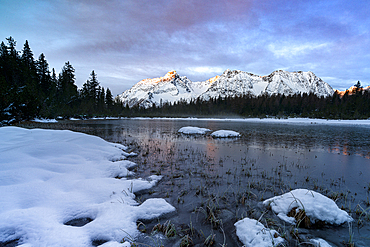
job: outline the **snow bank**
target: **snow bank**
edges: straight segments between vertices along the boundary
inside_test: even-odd
[[[303,210],[310,220],[314,224],[317,220],[326,222],[326,223],[339,225],[345,222],[349,222],[353,220],[345,211],[338,208],[334,201],[327,197],[326,197],[319,193],[305,189],[297,189],[284,194],[268,199],[262,203],[266,206],[271,206],[271,209],[276,213],[278,217],[287,222],[292,224],[296,223],[295,217],[289,217],[288,214],[293,208],[296,208],[295,211]]]
[[[152,176],[149,180],[124,178],[132,173],[126,168],[136,165],[125,159],[126,154],[124,145],[109,143],[97,137],[65,130],[46,130],[36,129],[30,130],[14,127],[1,127],[0,135],[0,243],[18,239],[21,246],[91,246],[93,240],[108,241],[107,246],[118,246],[119,242],[125,239],[137,236],[139,232],[136,228],[136,220],[141,219],[149,219],[176,210],[163,199],[149,199],[140,205],[135,200],[134,192],[153,187],[161,176]],[[81,227],[66,225],[68,221],[81,219],[88,218],[91,222]],[[114,177],[124,177],[118,180]]]
[[[239,137],[240,135],[239,133],[234,131],[228,130],[219,130],[214,132],[210,135],[213,137],[218,138],[224,138]]]
[[[280,237],[277,231],[269,229],[264,227],[264,225],[256,220],[248,218],[244,218],[234,224],[236,228],[236,234],[240,240],[245,246],[250,247],[267,247],[276,246],[280,243],[284,242],[284,239]]]
[[[201,128],[197,127],[187,126],[188,127],[183,127],[178,130],[179,133],[188,134],[188,135],[197,134],[207,134],[205,133],[212,131],[209,129],[205,128]]]

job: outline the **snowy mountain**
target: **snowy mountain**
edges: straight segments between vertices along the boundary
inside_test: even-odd
[[[287,72],[279,70],[280,71],[275,71],[268,76],[263,78],[268,81],[268,85],[265,90],[269,94],[281,94],[288,95],[304,93],[308,93],[314,94],[318,96],[328,96],[333,94],[334,92],[333,88],[328,84],[323,81],[312,72],[301,72],[303,71],[295,72]]]
[[[184,76],[180,77],[175,71],[170,71],[163,77],[156,78],[150,79],[145,79],[141,81],[134,85],[131,89],[127,90],[118,96],[122,102],[130,107],[138,105],[145,107],[145,108],[150,107],[154,104],[160,105],[161,101],[165,101],[163,103],[167,101],[172,102],[177,101],[182,98],[191,98],[196,97],[194,90],[191,89],[190,86],[191,81]]]
[[[346,92],[347,93],[349,94],[347,95],[352,95],[356,93],[356,91],[361,91],[362,93],[362,95],[365,91],[370,92],[370,86],[365,87],[361,88],[359,88],[355,86],[351,86],[350,88],[344,91],[335,90],[337,94],[341,96],[342,98]]]
[[[188,102],[195,99],[208,100],[212,98],[221,98],[247,95],[256,96],[264,94],[272,95],[277,94],[291,95],[295,94],[312,93],[318,96],[327,96],[332,95],[334,91],[331,86],[323,81],[311,72],[288,72],[280,70],[274,72],[267,76],[260,76],[237,70],[226,70],[221,76],[217,76],[205,81],[197,82],[193,82],[185,76],[180,76],[174,71],[170,71],[163,77],[143,80],[134,85],[131,89],[127,90],[118,96],[121,101],[130,107],[138,105],[147,108],[155,105],[159,106],[163,103],[168,102],[176,102],[184,100]]]

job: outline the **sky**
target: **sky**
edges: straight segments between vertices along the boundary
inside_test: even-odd
[[[168,71],[175,70],[181,76],[186,76],[193,81],[203,81],[220,74],[227,69],[244,71],[263,76],[279,69],[290,71],[311,71],[328,83],[335,89],[345,90],[359,81],[364,86],[370,85],[370,17],[369,13],[370,1],[365,0],[181,0],[5,0],[0,0],[0,37],[6,44],[6,38],[12,36],[17,42],[17,50],[22,50],[27,39],[36,59],[43,52],[51,69],[55,68],[58,75],[67,60],[75,69],[76,83],[80,89],[89,77],[92,70],[96,73],[101,86],[110,88],[114,96],[130,88],[142,79],[164,76]]]

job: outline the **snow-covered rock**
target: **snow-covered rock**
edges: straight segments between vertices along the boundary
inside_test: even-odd
[[[289,212],[290,212],[294,209],[297,214],[301,209],[313,224],[317,221],[322,221],[330,224],[334,224],[339,225],[354,220],[345,211],[340,209],[333,200],[317,192],[305,189],[297,189],[284,194],[268,199],[262,203],[266,206],[270,206],[272,210],[276,213],[279,218],[291,224],[295,224],[297,220],[293,217],[288,216]]]
[[[229,130],[220,130],[213,132],[211,135],[212,137],[217,138],[228,138],[239,137],[240,135],[241,134],[235,131]]]
[[[80,133],[64,130],[58,130],[24,129],[16,127],[1,127],[0,133],[0,244],[19,239],[19,243],[23,246],[87,246],[92,246],[92,241],[97,240],[109,241],[105,246],[130,246],[130,243],[120,244],[123,238],[128,239],[134,238],[140,233],[137,229],[136,224],[137,219],[152,219],[176,209],[163,199],[148,199],[140,205],[135,200],[135,192],[153,187],[162,177],[153,175],[148,179],[129,179],[125,177],[131,174],[128,168],[134,166],[133,162],[126,160],[127,155],[125,146],[118,144],[109,143],[100,138]],[[82,219],[91,220],[81,227],[66,224],[72,220]]]
[[[189,126],[185,126],[187,127],[183,127],[178,130],[179,133],[190,135],[199,134],[206,134],[206,133],[211,131],[210,129],[197,127]]]
[[[279,243],[284,243],[284,238],[280,237],[277,231],[269,229],[264,227],[264,225],[256,220],[248,218],[244,218],[234,224],[236,228],[236,234],[241,242],[247,247],[267,247],[278,246]]]
[[[315,239],[311,239],[310,242],[314,245],[312,246],[319,247],[333,247],[330,244],[323,239],[319,238]]]
[[[261,76],[250,73],[237,70],[232,71],[228,69],[222,75],[214,77],[208,80],[199,82],[193,82],[185,76],[180,76],[174,71],[170,71],[163,77],[143,80],[134,85],[131,89],[127,90],[117,97],[128,107],[139,106],[147,108],[154,105],[159,106],[167,102],[170,103],[178,102],[182,100],[189,102],[192,100],[207,100],[220,97],[222,98],[248,95],[257,96],[264,94],[272,95],[277,94],[291,95],[296,94],[311,93],[316,95],[325,97],[333,94],[334,92],[330,85],[323,81],[311,72],[289,72],[280,70],[272,72],[269,76]]]

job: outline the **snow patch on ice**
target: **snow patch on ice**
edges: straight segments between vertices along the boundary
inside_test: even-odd
[[[206,134],[206,133],[211,131],[210,129],[197,127],[189,126],[185,127],[183,127],[178,130],[179,133],[188,134],[188,135],[201,134]]]
[[[136,220],[155,218],[162,214],[171,212],[176,209],[163,199],[149,199],[140,205],[135,201],[135,192],[153,187],[162,177],[154,175],[147,179],[129,179],[124,176],[132,174],[128,169],[136,164],[125,159],[125,147],[119,144],[109,143],[100,138],[80,133],[64,130],[47,130],[35,129],[29,130],[16,127],[1,127],[0,134],[0,243],[18,239],[21,246],[91,246],[93,240],[100,240],[109,241],[103,246],[129,246],[128,243],[120,244],[123,238],[127,239],[134,238],[140,233],[136,227]],[[69,220],[87,218],[89,222],[81,227],[66,225]],[[112,162],[112,157],[123,157],[116,162]],[[122,179],[114,179],[118,176]]]
[[[280,237],[277,231],[269,229],[264,227],[264,225],[256,220],[248,218],[244,218],[234,224],[236,228],[236,234],[240,240],[245,246],[250,247],[267,247],[276,246],[280,243],[284,243],[284,239]]]
[[[214,132],[210,135],[213,137],[218,138],[224,138],[239,137],[240,135],[241,134],[235,131],[229,130],[219,130]]]
[[[284,194],[268,199],[262,203],[266,206],[270,206],[273,211],[277,214],[279,218],[289,223],[294,224],[296,220],[292,217],[288,217],[287,214],[294,208],[296,208],[296,213],[299,210],[303,210],[313,224],[317,221],[323,221],[330,224],[334,224],[339,225],[354,220],[348,214],[348,213],[338,207],[333,200],[317,192],[305,189],[297,189]]]

